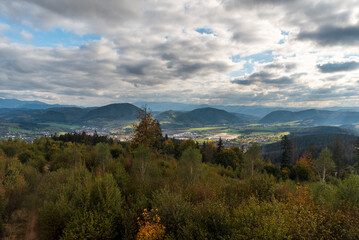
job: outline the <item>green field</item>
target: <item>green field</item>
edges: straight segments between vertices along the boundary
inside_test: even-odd
[[[23,129],[10,127],[9,130],[9,131],[16,132],[24,132],[29,133],[32,131],[28,130],[25,130]]]
[[[39,123],[42,125],[47,125],[52,127],[61,128],[73,129],[80,128],[80,126],[76,125],[63,124],[59,123]]]
[[[290,134],[290,132],[253,132],[247,135],[248,136],[271,136],[278,137]]]
[[[200,128],[191,128],[187,130],[190,131],[201,131],[212,130],[221,129],[225,129],[228,127],[202,127]]]

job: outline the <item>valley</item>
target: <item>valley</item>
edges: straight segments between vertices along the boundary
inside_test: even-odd
[[[221,138],[225,146],[240,146],[245,150],[255,142],[261,146],[279,142],[284,135],[299,136],[326,134],[358,135],[359,112],[316,110],[312,109],[299,111],[277,110],[269,113],[261,117],[238,112],[230,112],[209,106],[201,108],[197,108],[189,111],[177,110],[156,111],[152,114],[159,122],[164,136],[181,140],[192,139],[199,143],[210,141],[216,142]],[[4,140],[17,138],[30,142],[37,137],[59,135],[73,132],[80,133],[85,132],[90,135],[95,133],[121,141],[129,141],[133,132],[132,125],[137,122],[137,116],[143,110],[135,105],[127,103],[120,103],[99,107],[83,108],[71,106],[50,107],[41,109],[15,108],[0,108],[0,139]]]

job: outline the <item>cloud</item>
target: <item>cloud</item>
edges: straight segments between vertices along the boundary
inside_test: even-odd
[[[358,69],[359,69],[359,62],[353,61],[349,61],[351,62],[342,62],[332,63],[318,64],[317,67],[322,73],[332,73],[346,71],[352,71]]]
[[[297,65],[294,63],[278,63],[274,62],[269,64],[268,64],[264,66],[265,69],[269,69],[286,70],[284,71],[289,72],[295,69],[296,69]]]
[[[311,40],[316,42],[321,45],[325,46],[340,45],[357,45],[359,42],[359,26],[348,26],[342,27],[326,25],[320,27],[314,31],[303,31],[298,34],[298,40]]]
[[[2,23],[0,21],[0,32],[1,32],[11,29],[11,28],[8,24]]]
[[[263,71],[260,72],[251,74],[250,75],[239,78],[232,80],[232,83],[248,86],[249,85],[260,85],[264,84],[266,85],[273,86],[288,85],[293,84],[296,77],[292,75],[293,76],[284,76],[278,77],[271,73]]]
[[[357,66],[359,53],[357,24],[359,8],[354,0],[333,1],[293,0],[211,0],[189,1],[142,0],[126,1],[108,0],[105,4],[96,0],[47,1],[43,0],[13,0],[0,2],[1,19],[0,24],[0,92],[12,97],[23,96],[30,99],[66,101],[70,104],[96,105],[118,101],[122,102],[147,100],[166,101],[244,104],[305,104],[345,104],[349,102],[343,96],[350,96],[350,104],[359,104],[359,99],[350,94],[359,87],[356,81],[359,77]],[[100,40],[84,40],[80,47],[65,46],[39,47],[31,46],[35,40],[46,36],[46,31],[69,32],[68,36],[81,36],[85,34],[100,36]],[[14,36],[31,39],[31,33],[34,40],[23,45]],[[326,97],[318,97],[321,90],[327,92]],[[234,55],[239,58],[232,62]],[[337,75],[339,71],[346,74]]]
[[[34,36],[29,32],[25,30],[22,30],[20,33],[20,34],[23,38],[27,40],[31,40]]]

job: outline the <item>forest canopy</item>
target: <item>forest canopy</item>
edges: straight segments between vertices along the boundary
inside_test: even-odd
[[[51,138],[41,137],[30,143],[16,139],[0,142],[0,190],[1,233],[4,238],[24,239],[30,233],[41,239],[317,239],[359,239],[359,180],[357,164],[349,165],[342,161],[340,144],[334,142],[331,149],[325,148],[315,157],[311,148],[294,160],[289,139],[283,138],[282,163],[274,163],[262,156],[260,147],[254,143],[247,151],[238,147],[224,147],[222,142],[205,142],[201,144],[189,139],[182,141],[163,137],[158,124],[147,112],[141,117],[131,141],[120,142],[99,136],[83,134],[69,134]],[[357,162],[359,153],[357,144],[351,148]]]

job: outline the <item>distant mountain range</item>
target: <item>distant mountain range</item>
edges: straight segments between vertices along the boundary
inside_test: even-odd
[[[44,123],[53,122],[57,123],[80,124],[98,125],[105,121],[133,121],[137,119],[137,116],[141,109],[129,103],[120,103],[118,104],[112,104],[101,107],[95,108],[62,107],[42,109],[8,109],[0,111],[0,118],[1,118],[9,122],[23,122]]]
[[[161,112],[169,110],[180,111],[189,111],[200,108],[204,108],[209,107],[224,110],[228,112],[235,113],[240,113],[257,117],[257,118],[261,118],[270,113],[274,111],[284,110],[287,111],[300,111],[305,110],[308,108],[288,107],[273,107],[257,105],[246,106],[244,105],[220,105],[198,104],[191,104],[171,102],[135,102],[134,105],[141,108],[141,107],[145,106],[149,107],[152,111]],[[337,107],[333,106],[335,107],[319,108],[317,110],[339,111],[344,112],[359,112],[359,107]]]
[[[0,99],[0,115],[1,121],[28,123],[47,123],[51,122],[73,124],[96,125],[100,125],[110,121],[135,121],[141,108],[129,103],[124,103],[112,104],[100,107],[84,108],[73,106],[52,105],[36,101],[22,101],[14,99]],[[161,112],[155,117],[162,121],[164,126],[176,127],[183,126],[197,126],[212,125],[235,124],[259,120],[259,118],[254,116],[238,113],[230,113],[224,110],[208,107],[193,109],[189,111],[173,111],[173,110]],[[195,105],[188,106],[178,103],[174,108],[188,109],[194,107]],[[166,104],[159,103],[156,108],[157,111],[159,106],[166,107]],[[137,105],[142,107],[147,105],[139,103]]]
[[[279,111],[275,111],[268,114],[259,121],[259,123],[281,123],[295,121],[305,121],[307,125],[317,126],[330,125],[341,125],[359,123],[359,112],[352,112],[334,111],[311,109],[307,110],[294,112],[281,110]]]
[[[15,99],[1,99],[0,97],[0,108],[8,108],[13,109],[13,108],[32,109],[45,109],[55,107],[70,107],[75,105],[66,105],[52,104],[48,104],[38,101],[23,101]]]
[[[260,118],[273,111],[280,110],[297,110],[300,108],[287,108],[277,107],[255,106],[229,105],[219,105],[197,104],[190,104],[170,102],[137,102],[133,104],[139,107],[142,107],[146,106],[155,112],[161,112],[170,110],[179,111],[191,111],[195,109],[202,108],[214,108],[224,110],[228,112],[246,114],[244,115],[249,115],[253,117]]]
[[[121,103],[117,104],[112,104],[100,107],[94,108],[62,107],[42,109],[20,109],[16,108],[12,109],[0,109],[0,117],[6,121],[10,122],[27,123],[47,123],[52,122],[56,123],[77,124],[100,126],[104,126],[109,122],[125,122],[136,121],[138,115],[141,109],[129,103]],[[193,127],[209,125],[218,125],[247,123],[248,119],[252,119],[255,117],[242,114],[234,114],[223,110],[212,108],[200,108],[188,112],[170,111],[163,112],[155,116],[161,123],[165,127]]]
[[[169,128],[206,126],[207,125],[225,125],[249,123],[260,123],[265,124],[282,123],[295,121],[299,121],[306,126],[319,126],[346,125],[348,129],[353,125],[359,124],[359,112],[353,111],[345,111],[347,108],[340,108],[335,111],[313,109],[297,111],[285,110],[277,110],[270,112],[261,118],[257,116],[274,108],[259,106],[227,106],[209,107],[207,105],[192,109],[195,105],[176,103],[152,103],[147,105],[150,109],[155,106],[155,110],[166,109],[156,113],[156,117],[161,123],[163,127]],[[142,110],[138,106],[146,106],[146,103],[137,103],[138,107],[129,103],[119,103],[98,107],[83,108],[74,106],[51,105],[36,101],[22,101],[14,99],[0,99],[0,122],[35,123],[50,123],[48,122],[103,126],[109,122],[128,122],[136,120],[138,113]],[[167,108],[172,106],[176,109]],[[257,114],[252,115],[253,111]],[[181,111],[177,110],[180,107]]]
[[[205,108],[209,107],[227,111],[233,113],[239,113],[243,114],[258,118],[261,118],[270,113],[276,111],[290,111],[294,112],[306,110],[306,108],[290,107],[272,107],[257,105],[246,106],[244,105],[220,105],[198,104],[192,104],[172,102],[136,102],[132,104],[139,108],[146,106],[154,112],[161,112],[170,110],[179,111],[191,111],[195,109],[201,108]],[[12,109],[16,108],[27,109],[45,109],[57,107],[76,107],[81,108],[83,107],[72,105],[48,104],[38,101],[25,101],[14,99],[0,99],[0,108],[8,108]],[[335,111],[346,112],[359,112],[359,107],[337,107],[333,107],[321,108],[316,108],[319,110]]]

